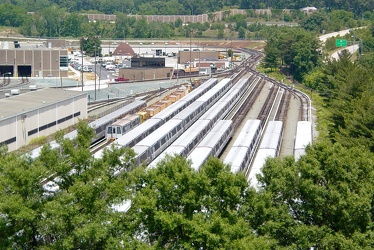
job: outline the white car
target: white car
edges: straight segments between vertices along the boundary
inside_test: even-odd
[[[107,65],[105,67],[106,70],[115,70],[116,68],[116,66],[111,64]]]

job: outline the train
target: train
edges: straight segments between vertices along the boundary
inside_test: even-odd
[[[218,83],[218,78],[210,78],[197,88],[195,90],[184,96],[174,103],[164,109],[152,117],[143,122],[128,133],[117,138],[113,145],[116,147],[132,147],[147,136],[173,117],[175,115],[192,103]],[[101,158],[102,153],[105,148],[103,148],[95,153],[94,156],[96,158]]]
[[[106,139],[110,140],[114,140],[122,136],[140,124],[141,118],[138,114],[129,114],[124,117],[119,119],[113,123],[108,126],[107,126],[105,135]]]
[[[241,130],[238,136],[234,142],[228,153],[223,161],[225,164],[229,164],[231,167],[231,173],[237,173],[246,170],[250,163],[259,141],[262,132],[261,121],[257,119],[253,120],[249,119]]]
[[[279,151],[281,144],[283,133],[283,121],[269,121],[268,123],[259,147],[250,169],[247,179],[251,186],[258,190],[257,174],[260,174],[263,166],[267,158],[271,157],[275,157],[279,155]]]
[[[161,126],[152,133],[132,147],[137,155],[136,160],[136,164],[140,165],[142,163],[148,164],[158,156],[163,151],[186,130],[220,98],[228,91],[232,84],[232,81],[229,77],[222,80],[215,86],[183,110]]]
[[[94,143],[105,137],[106,130],[107,126],[111,124],[118,119],[124,116],[138,111],[145,107],[146,107],[146,101],[140,100],[135,100],[130,103],[117,110],[94,121],[87,125],[95,130],[96,137],[92,139],[92,143]],[[29,153],[32,158],[37,158],[40,154],[43,146],[41,146],[29,152]],[[77,129],[71,132],[64,135],[64,138],[72,140],[77,137]],[[48,142],[52,148],[58,148],[59,144],[55,141]]]
[[[249,86],[248,83],[250,79],[250,76],[245,78],[240,79],[236,84],[232,86],[230,90],[220,99],[208,110],[193,124],[178,138],[168,147],[154,160],[148,165],[148,168],[156,167],[159,162],[167,155],[172,156],[176,154],[185,157],[191,152],[204,137],[212,128],[217,121],[225,117],[230,110],[234,107],[240,98]]]
[[[298,121],[297,126],[297,128],[295,137],[294,152],[294,157],[296,162],[301,156],[305,154],[305,150],[307,146],[308,145],[312,143],[312,125],[310,121]]]
[[[195,148],[189,155],[187,158],[191,163],[191,167],[198,172],[199,169],[205,162],[209,157],[218,157],[228,142],[231,138],[233,134],[232,120],[219,120],[216,124],[208,134],[204,138]]]

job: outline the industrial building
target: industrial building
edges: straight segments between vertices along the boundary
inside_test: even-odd
[[[65,40],[48,40],[47,42],[36,44],[30,44],[26,42],[12,41],[2,41],[0,44],[0,76],[21,77],[68,77],[68,52],[65,46]]]
[[[29,144],[30,140],[43,136],[47,136],[57,131],[77,123],[79,119],[83,119],[87,118],[87,93],[48,88],[42,89],[36,89],[35,86],[30,86],[30,90],[24,93],[17,89],[12,89],[9,93],[5,93],[6,98],[0,99],[0,144],[7,145],[9,151],[13,151],[25,145]]]

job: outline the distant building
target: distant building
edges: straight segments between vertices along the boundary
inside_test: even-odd
[[[124,42],[121,42],[115,49],[112,53],[112,57],[113,56],[117,58],[118,57],[130,57],[134,56],[134,51],[132,47],[128,44]]]
[[[311,14],[318,11],[319,10],[315,7],[307,7],[300,9],[301,11],[307,14]]]
[[[6,74],[12,77],[68,77],[68,51],[65,46],[66,46],[65,40],[48,40],[40,44],[32,45],[25,42],[22,43],[17,41],[2,41],[0,44],[0,76]]]

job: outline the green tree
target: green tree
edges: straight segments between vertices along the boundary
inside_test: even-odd
[[[327,22],[328,18],[326,14],[321,12],[316,12],[312,14],[305,17],[305,19],[301,21],[300,26],[309,31],[315,31],[319,33],[322,33],[323,30],[327,30],[328,28]]]
[[[276,69],[279,65],[279,55],[278,51],[276,47],[276,44],[274,39],[271,39],[266,42],[266,46],[264,49],[264,53],[265,55],[263,60],[262,61],[262,66],[265,68],[270,68],[271,70]]]
[[[319,248],[332,248],[341,246],[341,241],[357,249],[363,249],[372,244],[371,235],[372,215],[371,204],[373,200],[372,187],[374,183],[371,177],[374,169],[373,160],[373,154],[361,146],[350,148],[343,147],[339,144],[324,141],[317,143],[307,150],[307,154],[295,163],[291,157],[283,159],[269,159],[263,169],[263,174],[258,177],[264,188],[262,200],[270,200],[265,207],[261,206],[263,212],[258,223],[258,231],[262,235],[270,234],[272,238],[278,240],[281,245],[299,248],[309,248],[313,246]],[[369,237],[366,242],[362,237]]]
[[[267,248],[274,243],[270,241],[257,241],[244,219],[239,217],[240,207],[244,206],[244,201],[249,201],[250,194],[254,195],[254,190],[249,190],[244,176],[231,174],[228,167],[224,165],[217,159],[211,159],[197,172],[191,169],[190,164],[181,156],[167,158],[158,164],[157,168],[146,171],[140,170],[134,172],[132,179],[133,203],[129,212],[132,224],[133,236],[142,235],[141,241],[146,242],[157,248],[192,248],[196,249],[239,248],[243,249],[247,248],[245,244],[249,244],[253,241],[259,246]]]
[[[145,18],[145,17],[140,18],[142,19],[136,21],[134,25],[134,37],[137,38],[144,38],[148,37],[148,31],[149,33],[148,24]]]
[[[242,39],[246,38],[246,29],[244,27],[240,27],[238,31],[238,38],[242,38]]]

